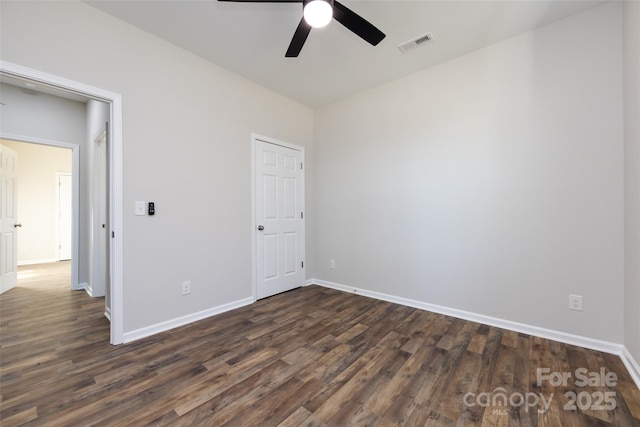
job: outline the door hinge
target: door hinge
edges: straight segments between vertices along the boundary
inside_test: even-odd
[[[112,233],[112,238],[115,238],[115,233],[113,230],[112,232],[111,235]]]
[[[301,161],[300,167],[302,171],[303,168],[303,163]]]
[[[303,212],[301,212],[301,219],[303,219]]]
[[[301,264],[301,268],[304,268],[304,261],[302,261]]]

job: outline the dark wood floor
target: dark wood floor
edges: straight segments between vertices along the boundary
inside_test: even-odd
[[[68,265],[58,264],[34,268],[46,273],[44,281],[22,268],[20,286],[0,296],[0,424],[4,427],[19,425],[92,425],[321,426],[461,425],[494,426],[640,426],[640,395],[619,357],[316,286],[310,286],[269,298],[246,307],[125,345],[111,347],[103,300],[69,290]],[[590,372],[614,372],[619,377],[616,386],[575,386],[575,371],[581,367]],[[537,385],[537,367],[573,375],[567,386]],[[576,410],[565,409],[572,391],[580,398]],[[550,403],[548,412],[540,396]],[[522,405],[521,396],[533,406]]]

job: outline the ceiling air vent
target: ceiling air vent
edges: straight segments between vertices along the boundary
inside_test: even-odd
[[[431,33],[426,33],[408,41],[401,43],[398,47],[401,52],[405,53],[417,47],[433,40],[433,37]]]

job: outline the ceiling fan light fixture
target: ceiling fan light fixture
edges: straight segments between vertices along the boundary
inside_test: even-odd
[[[331,20],[333,16],[333,0],[311,0],[309,1],[304,1],[303,12],[305,21],[313,28],[318,28],[326,26]]]

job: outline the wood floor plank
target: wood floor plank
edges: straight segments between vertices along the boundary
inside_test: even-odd
[[[0,296],[0,423],[2,427],[51,425],[160,426],[222,425],[235,426],[467,426],[640,426],[640,393],[619,357],[612,355],[317,286],[309,286],[268,298],[244,307],[121,346],[109,345],[109,325],[104,316],[104,300],[69,290],[70,270],[68,262],[21,267],[19,286]],[[576,387],[572,381],[566,385],[536,384],[537,370],[543,367],[552,372],[574,372],[581,367],[591,372],[614,372],[619,377],[615,385]],[[550,407],[499,406],[467,405],[465,395],[490,394],[503,389],[508,395],[534,393],[550,399]],[[566,410],[566,391],[594,393],[614,392],[616,408],[605,411],[589,408]]]

